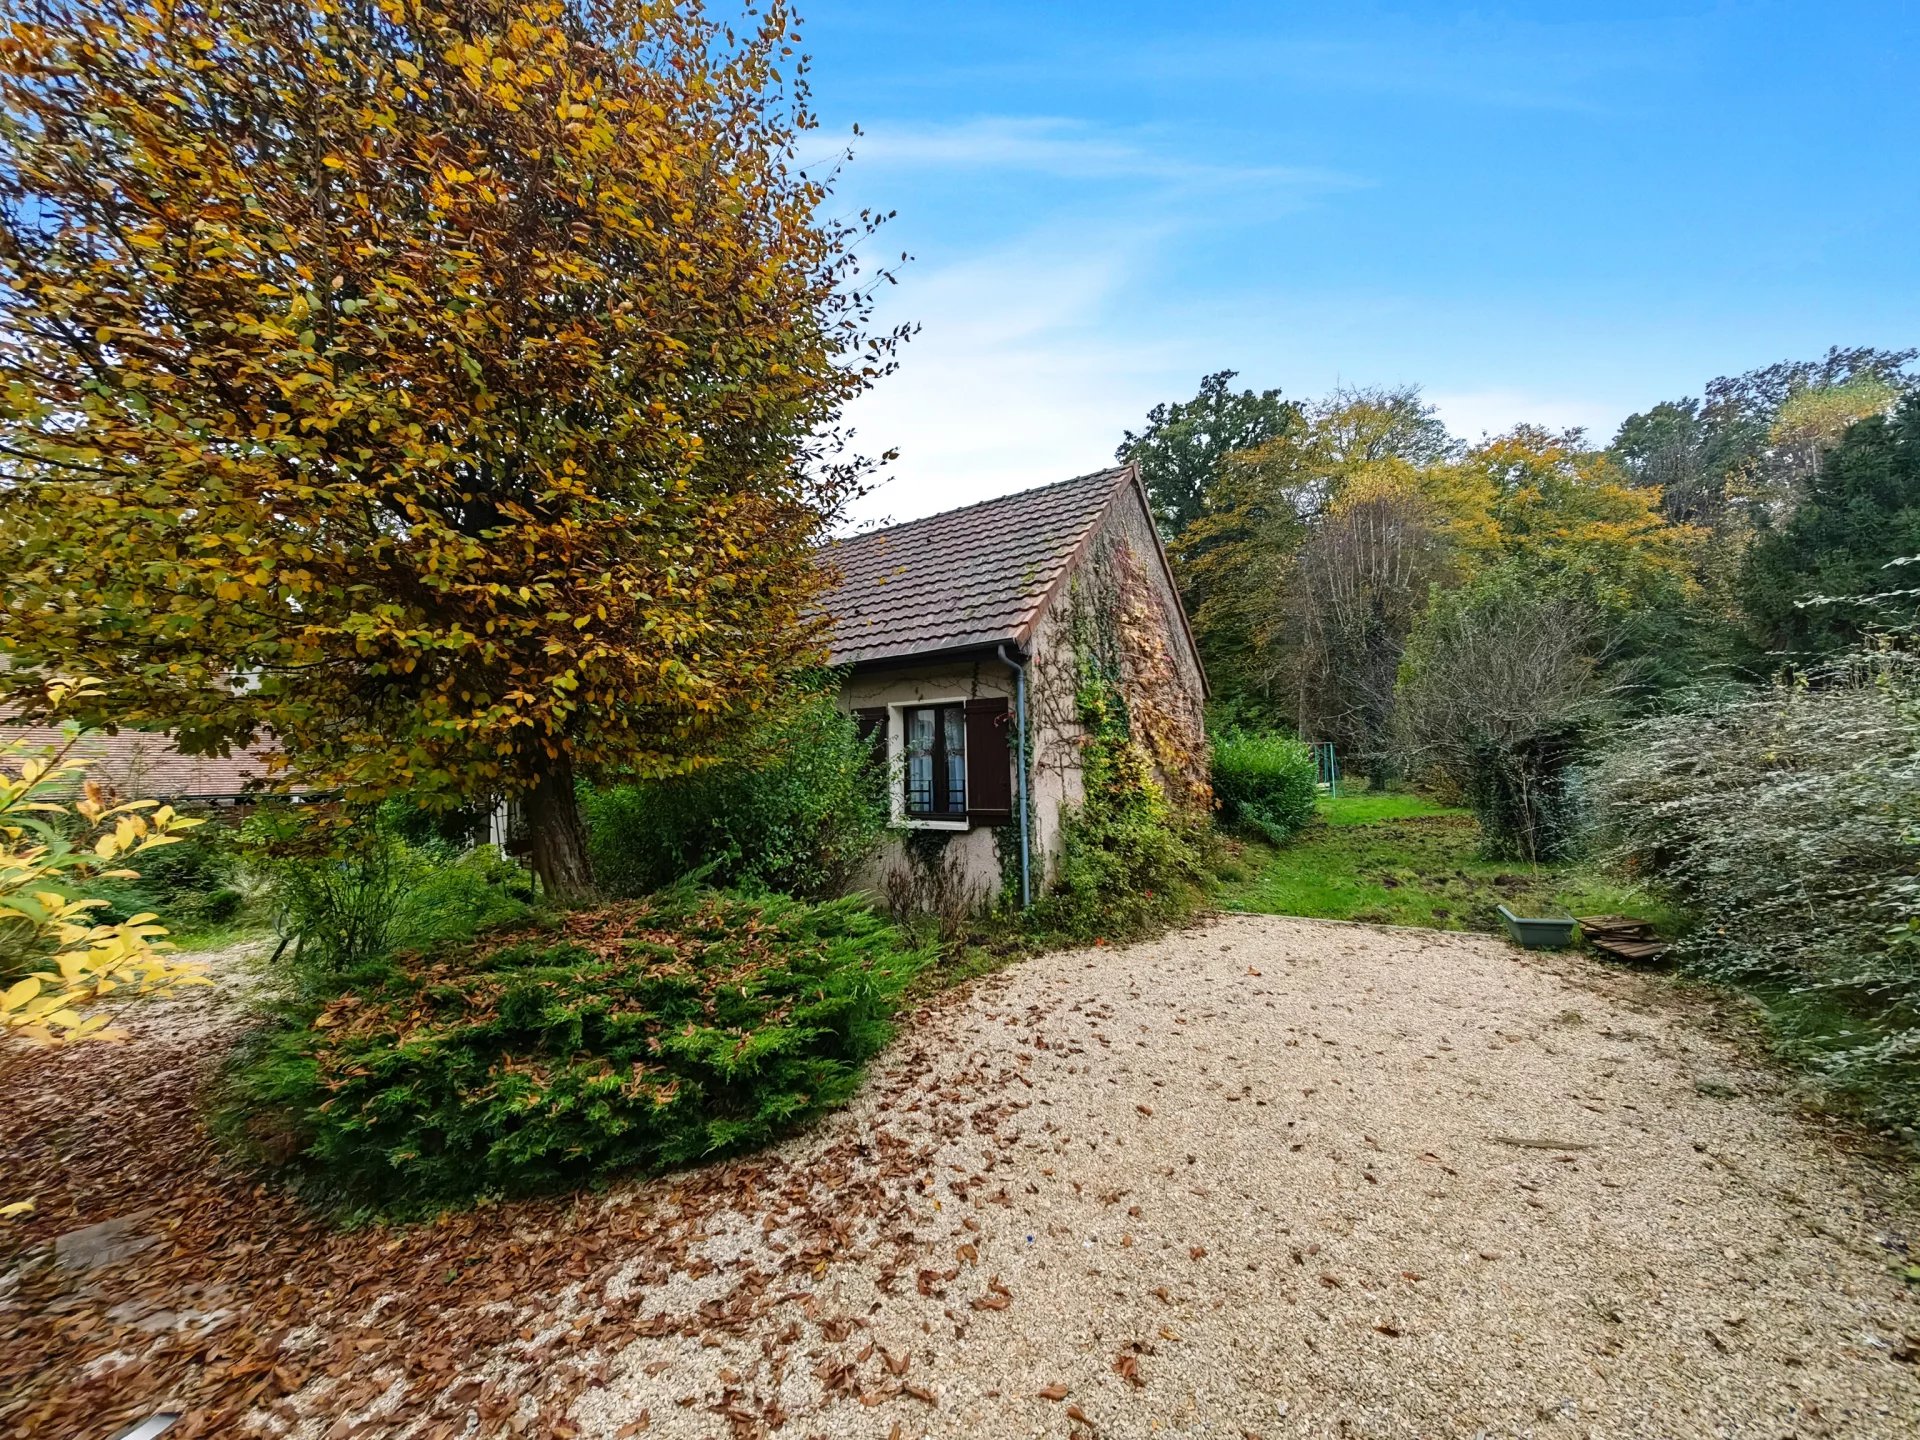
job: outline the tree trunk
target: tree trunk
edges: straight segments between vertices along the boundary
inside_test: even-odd
[[[565,906],[578,904],[593,898],[594,888],[583,823],[578,806],[571,762],[564,758],[550,763],[533,788],[526,793],[524,801],[533,868],[549,901]]]

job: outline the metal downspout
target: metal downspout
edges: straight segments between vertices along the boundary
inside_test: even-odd
[[[1013,659],[1004,643],[997,647],[997,655],[1016,675],[1016,721],[1018,745],[1018,789],[1021,877],[1021,905],[1024,910],[1031,905],[1031,891],[1026,708],[1026,662]]]

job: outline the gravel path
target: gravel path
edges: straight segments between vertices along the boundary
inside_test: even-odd
[[[1743,1068],[1736,1051],[1649,999],[1650,983],[1476,937],[1236,916],[1147,945],[1043,956],[992,979],[915,1026],[850,1110],[781,1152],[780,1171],[813,1175],[768,1204],[699,1213],[688,1265],[602,1292],[657,1316],[662,1333],[611,1353],[572,1413],[584,1435],[729,1436],[781,1421],[784,1434],[841,1437],[1252,1435],[1912,1436],[1920,1433],[1920,1309],[1883,1176],[1838,1152],[1780,1096],[1777,1076]],[[788,1220],[825,1199],[841,1251],[796,1267]],[[738,1324],[738,1275],[779,1276]],[[690,1334],[678,1318],[701,1308],[737,1322]]]
[[[1920,1437],[1920,1284],[1906,1283],[1915,1211],[1887,1172],[1795,1109],[1776,1070],[1751,1067],[1660,982],[1520,952],[1486,938],[1238,915],[1140,946],[1043,955],[939,1001],[905,1030],[850,1108],[773,1152],[595,1193],[489,1206],[398,1230],[340,1230],[226,1161],[196,1116],[196,1089],[247,1020],[245,946],[215,958],[232,982],[215,994],[127,1007],[127,1045],[1,1055],[0,1087],[24,1122],[1,1143],[11,1184],[40,1208],[0,1233],[0,1433],[84,1439],[158,1411],[180,1411],[182,1440],[438,1440],[512,1433],[552,1440],[1000,1437],[1754,1436]]]

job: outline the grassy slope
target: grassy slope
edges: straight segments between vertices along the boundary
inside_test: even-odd
[[[1481,859],[1478,826],[1469,812],[1440,806],[1414,795],[1362,793],[1319,802],[1320,820],[1283,848],[1248,842],[1241,850],[1237,869],[1243,877],[1224,880],[1218,902],[1228,910],[1494,932],[1502,927],[1495,907],[1503,902],[1521,913],[1631,913],[1670,923],[1672,918],[1653,897],[1587,866],[1547,866],[1536,871],[1522,864]]]

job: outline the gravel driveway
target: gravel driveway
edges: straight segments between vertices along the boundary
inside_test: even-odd
[[[1750,1068],[1662,983],[1522,953],[1484,937],[1244,916],[1219,919],[1150,944],[1039,956],[938,1002],[899,1038],[852,1107],[774,1152],[592,1194],[490,1206],[395,1231],[332,1228],[226,1161],[196,1118],[196,1086],[246,1016],[241,990],[131,1008],[129,1045],[16,1055],[0,1083],[27,1126],[8,1138],[9,1183],[40,1200],[0,1272],[0,1432],[86,1438],[160,1410],[184,1412],[178,1436],[334,1440],[465,1437],[967,1437],[1594,1436],[1920,1436],[1920,1286],[1906,1283],[1913,1211],[1885,1172],[1793,1108],[1778,1071]]]
[[[837,1207],[853,1262],[795,1267],[779,1208],[702,1215],[692,1253],[716,1262],[710,1274],[630,1291],[662,1325],[726,1292],[739,1268],[801,1278],[767,1287],[744,1328],[641,1340],[614,1357],[572,1413],[587,1435],[721,1436],[775,1420],[804,1436],[1758,1435],[1920,1435],[1920,1316],[1898,1220],[1868,1164],[1841,1155],[1779,1096],[1779,1077],[1743,1068],[1735,1049],[1651,1003],[1652,984],[1565,958],[1545,962],[1483,937],[1235,916],[1140,947],[1050,955],[1015,967],[929,1018],[902,1042],[853,1109],[783,1153],[800,1172],[833,1154],[808,1201]]]

